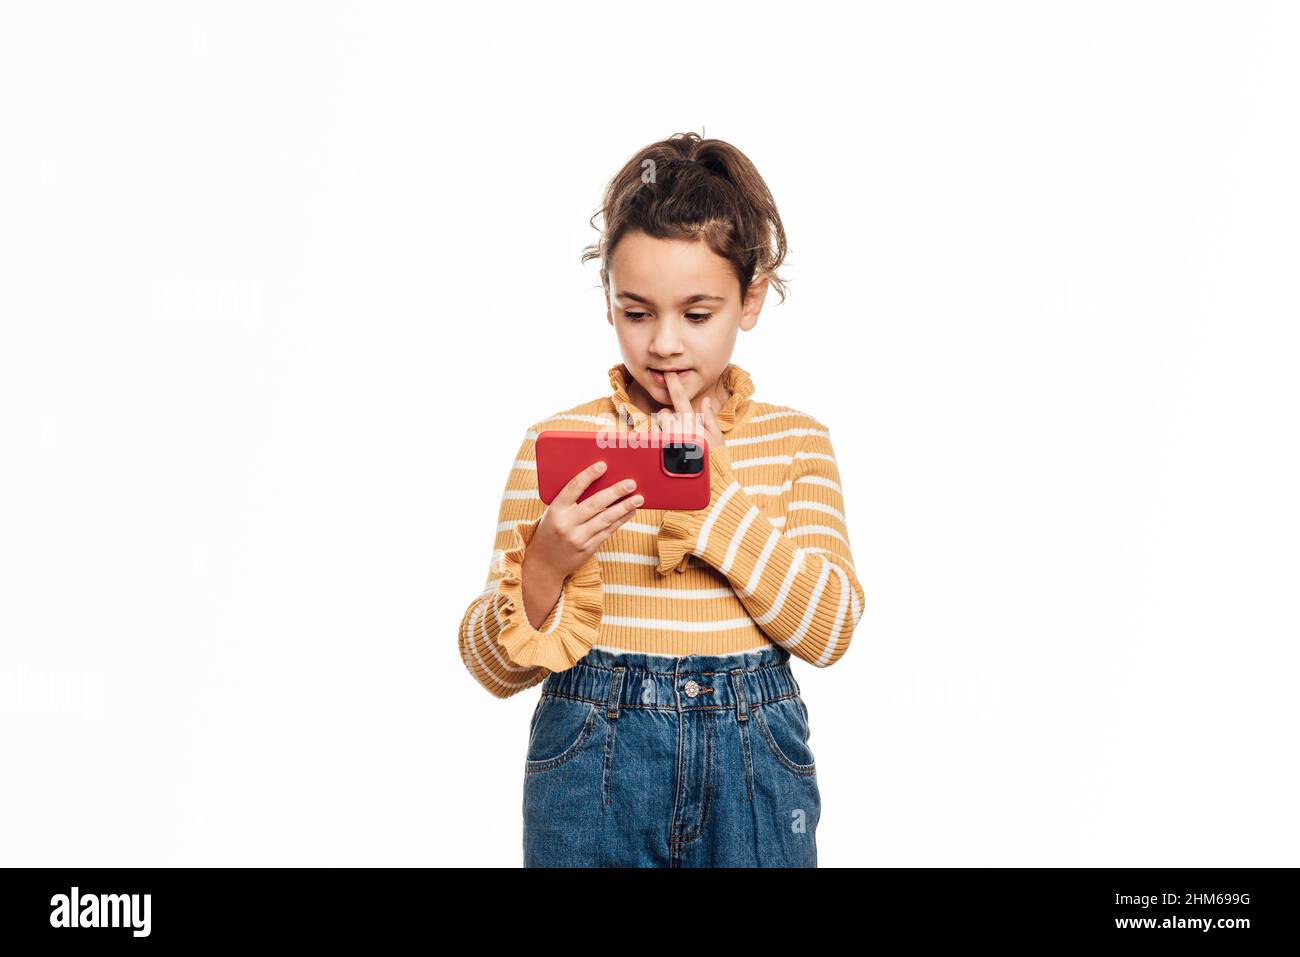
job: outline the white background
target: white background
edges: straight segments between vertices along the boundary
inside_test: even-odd
[[[640,146],[686,129],[730,140],[754,160],[775,195],[791,240],[789,301],[774,296],[732,358],[753,375],[757,398],[809,411],[832,430],[867,610],[845,658],[822,672],[797,659],[819,768],[821,865],[1297,865],[1295,745],[1300,511],[1297,506],[1300,16],[1290,3],[746,4],[715,4],[7,6],[0,25],[0,484],[0,863],[19,865],[382,864],[520,865],[523,756],[537,689],[498,701],[472,680],[457,655],[457,624],[487,575],[500,492],[526,425],[608,391],[606,369],[620,359],[593,263],[578,262],[604,184]]]

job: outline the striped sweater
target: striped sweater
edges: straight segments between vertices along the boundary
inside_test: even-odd
[[[786,406],[753,401],[751,376],[732,362],[722,375],[731,398],[715,413],[726,446],[710,449],[711,501],[706,509],[693,511],[641,509],[603,542],[594,555],[565,581],[558,602],[537,629],[525,614],[521,583],[523,554],[546,508],[538,496],[534,441],[541,430],[649,431],[649,416],[628,399],[630,376],[622,362],[609,370],[612,393],[536,422],[525,433],[509,472],[500,506],[491,563],[484,590],[466,609],[459,628],[459,651],[467,670],[494,695],[505,698],[541,682],[549,672],[569,669],[593,647],[669,655],[737,653],[776,643],[815,666],[826,667],[844,655],[864,607],[864,593],[853,568],[839,475],[827,428],[814,417]]]

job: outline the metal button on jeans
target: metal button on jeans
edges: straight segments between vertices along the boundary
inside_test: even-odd
[[[695,697],[699,691],[699,685],[694,679],[690,679],[685,684],[684,688],[688,696]]]

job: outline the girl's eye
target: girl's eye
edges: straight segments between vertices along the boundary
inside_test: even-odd
[[[695,313],[693,314],[687,314],[687,318],[691,320],[694,324],[700,324],[707,321],[711,318],[712,313]],[[639,322],[647,313],[641,312],[625,311],[625,317],[629,320],[635,322]]]

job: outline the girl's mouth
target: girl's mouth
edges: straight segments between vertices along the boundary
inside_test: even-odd
[[[655,382],[662,385],[666,385],[666,378],[664,372],[653,368],[649,369]],[[676,370],[679,381],[692,371],[689,369],[680,369]]]

